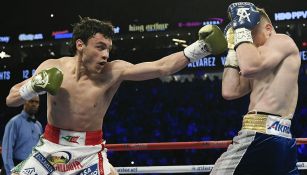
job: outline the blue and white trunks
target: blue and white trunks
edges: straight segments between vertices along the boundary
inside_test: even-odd
[[[228,148],[226,152],[222,154],[220,158],[216,162],[212,170],[210,175],[298,175],[299,173],[296,165],[297,161],[297,153],[296,140],[292,138],[290,130],[291,124],[291,120],[276,115],[266,114],[259,112],[255,114],[248,114],[244,116],[242,128],[239,132],[237,136],[233,138],[233,143]]]

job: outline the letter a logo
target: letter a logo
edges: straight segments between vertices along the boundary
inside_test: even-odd
[[[249,10],[249,8],[238,8],[237,13],[237,14],[240,18],[239,17],[239,21],[243,21],[243,20],[247,19],[247,21],[251,22],[249,17],[250,15],[250,13],[247,13],[247,10]]]

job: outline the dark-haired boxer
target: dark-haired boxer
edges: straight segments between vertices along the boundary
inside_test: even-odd
[[[102,128],[104,116],[110,104],[113,97],[120,85],[122,81],[127,80],[138,81],[151,79],[171,74],[182,69],[190,62],[196,61],[210,54],[219,54],[223,52],[227,49],[227,43],[222,31],[216,25],[208,25],[201,28],[199,32],[199,40],[187,47],[183,51],[175,53],[152,62],[146,62],[135,65],[122,60],[117,60],[108,62],[110,52],[112,48],[113,27],[110,23],[88,18],[82,18],[80,22],[75,25],[73,30],[72,47],[75,56],[71,57],[64,57],[57,59],[49,59],[40,64],[36,71],[36,75],[31,78],[12,87],[10,92],[6,100],[7,106],[19,106],[34,95],[40,94],[44,92],[48,92],[47,99],[47,115],[48,123],[43,136],[38,144],[34,149],[31,156],[12,170],[12,174],[34,174],[45,175],[50,174],[54,175],[63,174],[94,174],[118,174],[108,161],[104,147],[102,136]]]

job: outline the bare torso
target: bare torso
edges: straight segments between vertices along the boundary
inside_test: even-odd
[[[250,96],[250,100],[249,111],[255,110],[258,111],[262,111],[275,114],[278,114],[282,116],[291,118],[294,113],[297,101],[298,95],[298,76],[300,64],[300,60],[298,55],[290,55],[281,62],[273,71],[267,72],[267,71],[255,79],[251,80],[251,84],[252,92]]]
[[[92,48],[84,51],[84,56],[75,55],[74,57],[65,57],[58,59],[49,59],[40,64],[36,72],[55,67],[63,71],[63,81],[58,92],[55,96],[48,94],[47,99],[47,117],[48,123],[56,127],[68,130],[81,131],[93,131],[102,129],[103,121],[104,117],[113,97],[118,89],[123,80],[140,81],[152,79],[163,76],[169,75],[182,69],[189,63],[183,52],[174,53],[155,61],[136,64],[132,64],[123,60],[117,60],[110,62],[106,61],[107,57],[103,54],[95,54]],[[11,89],[6,101],[9,106],[18,106],[24,102],[20,95],[20,87],[27,83],[28,79],[13,86]],[[101,53],[107,53],[105,48]]]
[[[63,82],[57,95],[55,96],[48,95],[47,100],[47,113],[48,123],[57,127],[64,129],[79,131],[86,131],[101,130],[104,116],[110,104],[110,103],[120,84],[119,78],[119,74],[115,69],[111,69],[117,62],[111,62],[106,64],[101,74],[91,77],[83,74],[78,81],[77,79],[76,66],[76,60],[72,57],[65,57],[56,61],[54,65],[46,65],[46,67],[53,66],[60,68],[63,72],[64,76]]]

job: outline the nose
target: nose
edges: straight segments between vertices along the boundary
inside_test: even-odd
[[[101,56],[103,60],[107,60],[109,57],[109,51],[106,49],[102,51],[102,55]]]

